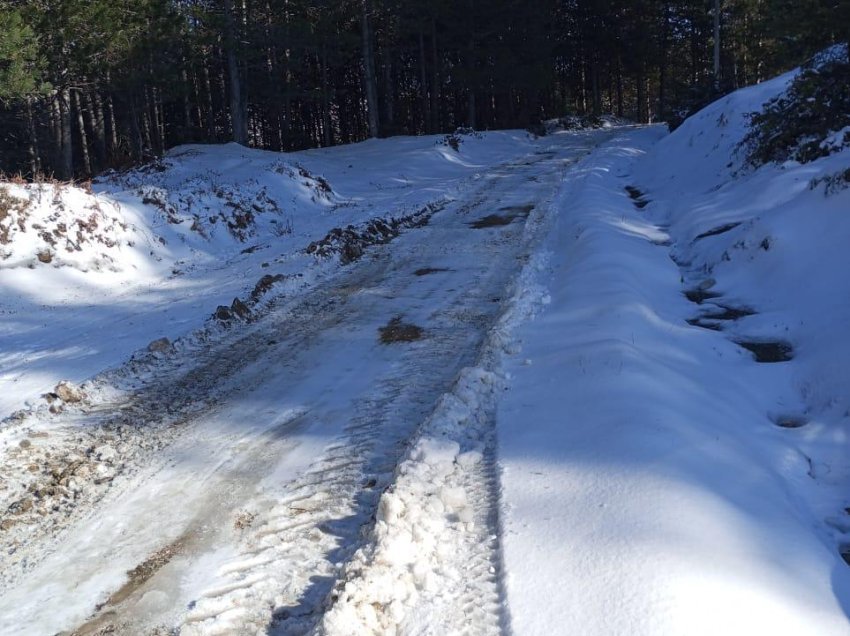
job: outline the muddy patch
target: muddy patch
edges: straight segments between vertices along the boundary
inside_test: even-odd
[[[441,268],[427,267],[418,269],[413,274],[420,277],[438,273],[452,271],[447,268]]]
[[[702,239],[720,235],[730,231],[740,226],[741,222],[735,222],[722,225],[702,233],[698,235],[694,238],[694,242]]]
[[[424,331],[421,327],[409,323],[405,323],[400,316],[392,319],[386,326],[379,328],[379,336],[382,344],[407,343],[417,341],[422,339]]]
[[[157,551],[135,567],[127,572],[128,580],[103,603],[96,607],[96,615],[84,624],[72,632],[70,636],[93,636],[103,634],[121,633],[114,622],[117,614],[113,609],[125,601],[144,585],[161,569],[166,565],[178,554],[183,551],[187,541],[187,535],[181,535],[178,539]]]
[[[782,341],[752,341],[736,340],[735,343],[753,353],[756,362],[763,363],[775,363],[789,361],[793,358],[793,348],[788,342]]]
[[[481,229],[504,226],[511,224],[514,220],[514,217],[506,215],[491,214],[476,221],[469,223],[469,226],[474,229]]]
[[[787,429],[794,429],[801,428],[808,424],[809,420],[805,417],[800,415],[793,415],[783,414],[781,415],[776,415],[771,417],[771,419],[776,426]]]
[[[721,297],[719,293],[704,289],[693,289],[691,290],[685,290],[683,293],[690,301],[699,305],[703,304],[707,300]]]
[[[522,205],[501,207],[498,214],[491,214],[468,224],[474,229],[482,229],[509,225],[519,218],[526,218],[535,207],[532,203]]]

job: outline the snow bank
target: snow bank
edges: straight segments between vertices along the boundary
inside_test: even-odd
[[[521,329],[525,362],[511,363],[511,389],[498,411],[500,462],[503,469],[506,582],[515,632],[546,635],[554,629],[583,634],[850,634],[850,569],[841,554],[850,552],[850,337],[850,284],[847,280],[850,190],[827,193],[817,179],[848,167],[850,155],[844,151],[806,165],[789,163],[748,170],[739,149],[749,113],[786,88],[794,73],[726,97],[685,122],[676,132],[656,143],[661,131],[650,129],[625,135],[581,164],[565,185],[557,230],[551,235],[552,270],[540,280],[550,288],[552,303],[535,322]],[[735,342],[789,346],[791,361],[762,363]]]
[[[805,498],[814,496],[807,459],[771,424],[767,413],[779,404],[790,410],[800,406],[780,368],[759,367],[741,350],[718,334],[686,325],[693,308],[682,295],[678,270],[659,245],[665,234],[638,214],[621,188],[627,183],[618,177],[649,145],[658,132],[645,131],[614,144],[583,166],[582,176],[564,192],[562,219],[553,239],[552,305],[523,335],[531,367],[516,365],[513,386],[499,412],[500,455],[504,470],[507,589],[517,633],[549,634],[553,625],[584,634],[848,633],[841,602],[846,602],[850,577],[836,550],[825,544]]]
[[[145,241],[147,237],[137,230],[123,214],[119,206],[109,199],[70,185],[60,184],[26,185],[25,184],[0,184],[0,268],[7,269],[22,267],[35,268],[40,266],[69,267],[85,272],[107,270],[118,272],[143,266]]]

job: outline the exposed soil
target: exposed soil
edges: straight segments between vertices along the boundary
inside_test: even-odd
[[[695,237],[694,241],[706,238],[723,234],[732,230],[740,226],[742,224],[739,222],[734,222],[719,226],[700,234]]]
[[[128,581],[112,594],[107,601],[97,607],[95,616],[72,632],[70,636],[92,636],[116,633],[116,626],[111,622],[114,614],[109,608],[117,606],[128,598],[149,580],[176,555],[182,551],[186,540],[186,536],[182,536],[154,553],[127,573]]]
[[[414,342],[422,339],[424,331],[421,327],[411,324],[403,322],[400,316],[392,319],[386,326],[379,328],[380,340],[384,344]]]
[[[782,341],[747,341],[735,340],[736,344],[748,350],[754,354],[757,363],[773,363],[789,361],[793,358],[793,348],[789,343]]]
[[[700,319],[723,321],[734,321],[757,313],[753,309],[745,307],[731,307],[723,305],[718,305],[721,311],[707,313],[700,316]]]
[[[378,219],[374,219],[358,226],[350,225],[345,228],[334,228],[324,238],[312,243],[306,248],[305,252],[321,257],[326,257],[337,254],[343,264],[348,264],[360,259],[367,247],[387,243],[398,236],[403,229],[426,226],[432,215],[444,207],[446,203],[431,203],[414,213],[401,217]]]
[[[630,197],[632,199],[636,201],[644,197],[644,193],[636,187],[630,185],[625,187],[626,191]]]
[[[514,221],[515,217],[507,215],[492,214],[470,223],[469,226],[475,229],[481,229],[504,226],[511,224]]]
[[[415,276],[425,276],[436,273],[451,271],[450,269],[446,268],[437,268],[428,267],[417,269],[414,273]]]

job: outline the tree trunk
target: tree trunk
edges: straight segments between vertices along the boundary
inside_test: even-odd
[[[74,107],[76,111],[80,140],[80,145],[83,164],[84,175],[88,177],[92,175],[92,166],[89,152],[88,141],[88,136],[86,130],[82,105],[82,101],[80,97],[80,89],[73,90]]]
[[[384,102],[385,120],[384,125],[386,134],[393,134],[395,117],[394,89],[392,69],[391,56],[388,51],[384,48],[383,53],[384,62],[383,60],[384,84],[385,88],[384,97]]]
[[[440,71],[437,38],[437,32],[436,19],[432,18],[431,23],[432,64],[432,88],[430,96],[431,100],[431,113],[432,121],[431,130],[433,134],[437,132],[441,129],[440,96]]]
[[[226,57],[229,80],[229,91],[230,111],[233,141],[242,145],[248,145],[248,134],[247,121],[240,74],[240,67],[237,54],[237,45],[236,28],[233,16],[233,7],[232,0],[224,0],[225,22],[225,39]]]
[[[73,178],[73,157],[72,134],[72,121],[70,89],[64,88],[58,93],[60,116],[60,134],[59,175],[60,179],[69,180]]]
[[[474,0],[470,0],[469,5],[469,37],[467,45],[467,53],[468,57],[467,64],[469,75],[469,80],[467,100],[467,125],[471,128],[475,128],[477,124],[476,86],[477,82],[476,45],[475,41],[474,18]]]
[[[333,146],[333,135],[330,111],[331,107],[327,67],[327,47],[323,42],[322,46],[321,65],[322,99],[322,123],[323,143],[325,147]]]
[[[97,156],[97,161],[100,167],[104,166],[107,160],[106,143],[106,137],[103,106],[98,90],[94,89],[85,93],[84,96],[86,102],[87,110],[89,114],[90,126],[94,136],[94,144]]]
[[[361,21],[363,62],[364,72],[364,87],[367,109],[368,133],[371,138],[379,137],[379,112],[377,82],[375,66],[372,29],[370,23],[370,17],[371,5],[370,0],[364,0]]]
[[[423,132],[427,133],[431,133],[431,119],[429,111],[429,103],[428,86],[426,64],[426,55],[423,30],[420,28],[418,35],[419,37],[419,56],[420,88],[422,104],[422,112]]]
[[[27,121],[29,137],[29,150],[31,173],[34,178],[41,173],[42,169],[38,138],[32,108],[32,97],[28,97],[26,101]]]
[[[714,36],[713,64],[714,68],[714,87],[717,92],[720,88],[721,74],[720,62],[721,46],[720,38],[721,34],[721,0],[714,0],[713,18]]]
[[[623,117],[624,113],[624,99],[623,80],[621,59],[619,54],[617,58],[616,75],[616,87],[617,113],[618,117]]]

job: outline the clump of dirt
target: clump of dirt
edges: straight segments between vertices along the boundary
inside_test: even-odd
[[[736,344],[746,349],[754,354],[757,363],[773,363],[789,361],[793,358],[793,348],[789,343],[782,341],[753,341],[735,340]]]
[[[366,248],[373,245],[384,244],[389,242],[400,234],[403,229],[421,227],[427,224],[433,214],[444,207],[444,203],[436,204],[432,203],[413,213],[402,217],[393,218],[375,219],[357,226],[351,224],[345,228],[334,228],[323,238],[308,245],[305,251],[310,254],[321,257],[326,257],[337,254],[343,264],[348,264],[360,259]]]
[[[417,341],[423,338],[424,330],[419,326],[403,322],[402,318],[398,316],[389,321],[386,326],[379,328],[380,340],[383,344],[404,343]]]
[[[417,269],[414,273],[415,276],[425,276],[436,273],[451,271],[450,269],[446,268],[439,268],[428,267]]]
[[[68,381],[60,381],[57,385],[52,393],[63,402],[70,404],[74,404],[82,402],[86,398],[86,394],[80,388]]]
[[[257,514],[243,510],[237,513],[234,520],[234,529],[239,530],[243,530],[251,527],[257,516]]]

